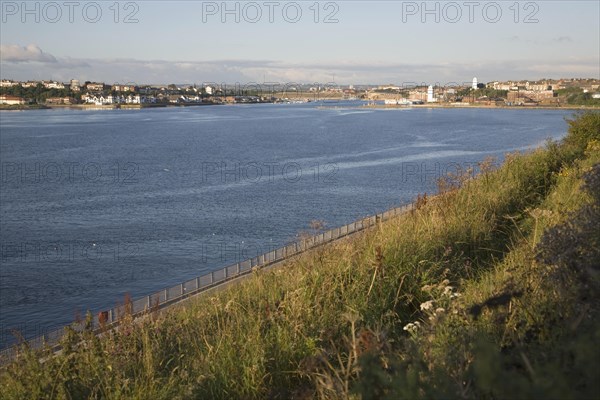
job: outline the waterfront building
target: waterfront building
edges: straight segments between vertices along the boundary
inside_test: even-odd
[[[0,95],[0,104],[11,105],[20,105],[25,104],[25,100],[22,98],[17,96],[7,95]]]
[[[53,97],[46,99],[45,103],[47,104],[56,105],[69,105],[76,104],[77,102],[74,98],[70,97]]]

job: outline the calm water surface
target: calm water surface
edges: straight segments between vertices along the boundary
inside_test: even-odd
[[[102,111],[51,110],[0,113],[0,153],[2,172],[0,199],[0,240],[2,255],[0,270],[0,346],[11,341],[10,329],[18,328],[30,336],[72,321],[78,313],[112,307],[127,294],[138,297],[223,266],[271,250],[295,239],[298,233],[308,229],[311,220],[322,220],[331,228],[412,200],[419,193],[434,191],[437,176],[469,166],[490,156],[501,159],[505,153],[536,147],[548,138],[559,139],[567,132],[564,118],[571,112],[556,110],[414,109],[367,109],[346,102],[325,109],[316,105],[261,105]]]

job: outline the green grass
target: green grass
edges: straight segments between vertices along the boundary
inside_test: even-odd
[[[450,177],[440,185],[440,195],[420,201],[418,209],[352,237],[298,256],[274,271],[256,271],[251,278],[224,291],[198,297],[183,306],[139,321],[124,321],[119,330],[97,338],[89,332],[67,335],[60,355],[23,350],[21,357],[0,373],[0,398],[102,398],[106,399],[287,398],[583,398],[597,393],[599,324],[593,321],[598,311],[597,265],[583,265],[600,243],[592,237],[595,231],[581,231],[568,221],[588,221],[593,215],[595,197],[581,188],[584,177],[595,173],[591,166],[600,164],[600,115],[587,112],[571,122],[570,133],[564,144],[549,143],[546,147],[524,155],[508,155],[504,164],[495,170],[486,161],[478,178]],[[557,243],[576,250],[568,263],[556,253]]]

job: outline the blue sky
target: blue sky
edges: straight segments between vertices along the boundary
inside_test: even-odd
[[[0,76],[4,79],[96,80],[125,83],[280,82],[357,84],[364,83],[417,83],[442,84],[468,82],[476,75],[480,81],[574,77],[600,78],[600,6],[598,1],[429,1],[266,1],[246,2],[164,1],[86,1],[28,2],[24,8],[22,2],[1,0]]]

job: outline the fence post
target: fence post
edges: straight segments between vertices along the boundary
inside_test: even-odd
[[[149,311],[151,308],[151,297],[149,294],[147,297],[147,307]]]
[[[214,271],[211,271],[211,284],[215,283],[214,282]]]
[[[183,296],[184,292],[184,283],[181,283],[180,286],[180,295]]]
[[[113,315],[113,310],[112,307],[109,311],[109,320],[111,323],[114,322]]]
[[[168,289],[166,289],[168,288],[164,289],[165,299],[165,303],[168,299]]]
[[[227,279],[228,277],[228,268],[226,267],[224,267],[224,279]]]
[[[240,273],[240,263],[238,263],[240,262],[236,263],[236,274],[239,275]]]
[[[198,275],[196,278],[196,289],[200,289],[200,278]]]

